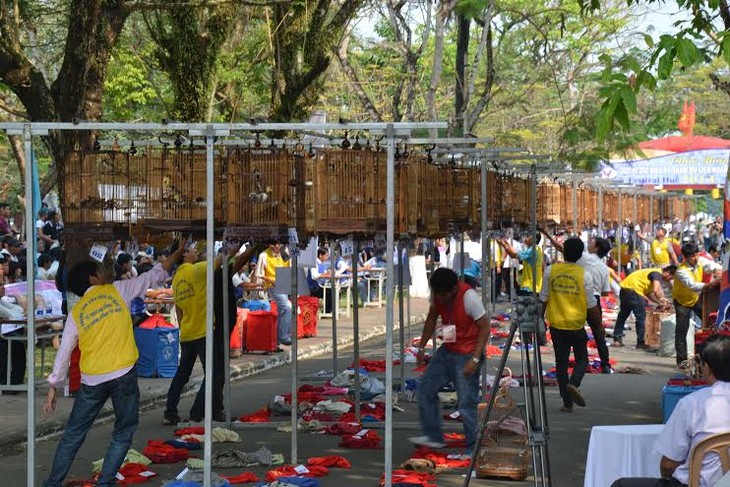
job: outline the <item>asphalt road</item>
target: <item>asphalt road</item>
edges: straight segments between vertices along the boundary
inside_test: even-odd
[[[582,486],[590,427],[595,424],[622,424],[655,423],[660,421],[659,403],[661,384],[667,379],[663,374],[643,375],[612,374],[587,376],[582,387],[590,406],[570,414],[558,413],[559,401],[556,387],[547,387],[547,404],[550,427],[550,457],[553,485],[559,487]],[[375,486],[384,470],[384,450],[354,450],[337,447],[337,436],[300,433],[299,463],[312,456],[341,455],[349,459],[353,465],[352,470],[331,469],[329,475],[319,479],[322,486]],[[281,367],[235,383],[232,389],[232,412],[234,416],[252,412],[264,406],[274,395],[289,392],[291,382],[291,368]],[[97,425],[91,430],[72,467],[69,478],[89,478],[92,461],[102,458],[108,446],[112,423]],[[237,448],[247,451],[253,451],[264,445],[275,453],[283,453],[288,463],[291,443],[289,434],[259,427],[240,431],[242,442],[237,444],[214,444],[214,448]],[[141,413],[139,426],[132,447],[141,452],[149,439],[172,439],[174,429],[162,424],[162,404]],[[2,486],[26,486],[25,453],[2,456]],[[393,464],[397,466],[409,457],[413,449],[407,438],[420,433],[416,429],[397,428],[393,440]],[[37,485],[41,485],[48,472],[58,439],[52,438],[37,443]],[[330,355],[299,362],[300,377],[331,368],[332,360]],[[384,337],[361,344],[361,357],[371,359],[382,359],[384,352]],[[160,485],[162,480],[174,478],[183,468],[182,464],[151,466],[159,476],[145,485]],[[401,403],[406,412],[396,413],[395,421],[417,425],[416,403]],[[464,479],[461,471],[439,474],[437,482],[439,486],[461,486]],[[473,479],[470,485],[533,485],[532,481],[520,482]],[[352,362],[352,349],[340,350],[340,370]],[[510,363],[519,374],[519,352],[511,352]],[[180,410],[183,416],[190,408],[191,396],[182,399]],[[511,393],[516,402],[523,399],[522,389],[516,387]],[[255,467],[250,469],[263,479],[267,468]],[[648,356],[636,355],[648,366],[656,364]],[[224,475],[238,475],[242,470],[217,470]],[[545,369],[553,364],[552,358],[548,356],[543,358]],[[499,363],[496,356],[489,363],[491,371]],[[460,431],[460,425],[451,425],[451,431]],[[420,334],[420,328],[414,328],[414,335]],[[192,453],[202,458],[201,451]]]

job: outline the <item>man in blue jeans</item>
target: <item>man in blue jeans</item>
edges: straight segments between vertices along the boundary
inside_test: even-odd
[[[461,415],[466,439],[466,451],[462,454],[453,457],[463,459],[470,458],[475,448],[477,434],[477,407],[479,400],[479,369],[490,331],[490,325],[486,317],[486,311],[478,293],[465,283],[459,281],[457,275],[450,269],[440,268],[435,270],[430,280],[430,286],[432,293],[431,304],[421,337],[417,356],[418,364],[422,363],[426,343],[433,336],[438,317],[441,317],[443,344],[435,353],[418,385],[419,416],[424,435],[410,438],[415,445],[439,448],[444,447],[438,391],[450,382],[454,384],[458,397],[458,409]]]
[[[66,321],[63,336],[51,374],[48,378],[49,388],[43,410],[48,417],[55,412],[57,400],[57,388],[65,379],[72,350],[78,345],[81,351],[81,387],[77,395],[62,437],[58,445],[49,477],[44,484],[45,487],[60,487],[96,417],[107,400],[111,398],[115,415],[114,428],[109,448],[104,459],[97,486],[108,487],[117,485],[116,475],[127,453],[138,424],[139,394],[136,365],[138,353],[134,337],[129,303],[136,297],[143,296],[147,289],[162,282],[167,278],[174,263],[182,254],[183,248],[179,247],[167,261],[136,278],[110,283],[97,262],[79,262],[68,273],[68,290],[81,297]]]

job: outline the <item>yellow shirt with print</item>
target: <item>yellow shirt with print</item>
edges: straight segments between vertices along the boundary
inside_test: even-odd
[[[677,301],[682,306],[690,308],[694,306],[699,299],[699,293],[692,290],[675,277],[672,294],[673,299]],[[676,271],[685,270],[693,277],[695,281],[699,283],[703,281],[703,268],[699,265],[694,269],[693,269],[685,263],[682,263]]]
[[[186,263],[179,266],[172,281],[172,286],[174,293],[175,305],[182,310],[183,316],[180,325],[180,341],[186,343],[206,336],[206,297],[207,263],[203,261],[194,264]]]
[[[620,283],[621,288],[632,290],[642,296],[647,296],[652,292],[653,288],[652,281],[647,277],[653,272],[662,273],[662,270],[658,268],[651,268],[634,271]]]
[[[110,373],[134,365],[139,355],[133,332],[133,326],[129,309],[116,288],[111,284],[90,287],[72,310],[72,314],[77,325],[79,336],[79,347],[81,351],[80,368],[82,373],[90,375],[97,375]],[[110,346],[113,346],[114,353],[109,353]]]
[[[579,330],[583,328],[586,320],[587,310],[587,300],[585,292],[585,269],[574,263],[567,262],[552,264],[548,281],[549,290],[546,317],[552,327],[564,330]]]

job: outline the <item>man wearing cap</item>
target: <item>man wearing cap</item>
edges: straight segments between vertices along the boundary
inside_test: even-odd
[[[666,237],[667,233],[665,229],[661,227],[656,229],[655,238],[646,237],[642,232],[636,232],[637,237],[650,244],[650,257],[653,267],[663,267],[671,264],[678,267],[678,261],[671,241]]]
[[[685,243],[682,248],[682,254],[685,261],[678,267],[674,277],[674,283],[672,295],[674,302],[676,317],[675,341],[676,361],[678,366],[687,360],[687,334],[690,324],[690,316],[693,312],[698,318],[702,319],[702,303],[700,299],[700,293],[705,289],[711,289],[720,287],[720,279],[714,279],[707,283],[703,282],[704,269],[698,263],[698,246],[694,243]]]

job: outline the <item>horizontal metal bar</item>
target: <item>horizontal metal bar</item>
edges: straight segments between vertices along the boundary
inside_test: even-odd
[[[65,122],[33,122],[29,124],[33,133],[39,130],[108,130],[193,131],[226,131],[311,130],[385,130],[391,125],[395,130],[432,129],[447,128],[447,122],[401,122],[385,123],[381,122],[367,123],[263,123],[259,124],[243,123],[224,124],[220,123],[207,124],[203,123],[127,123],[83,122],[77,123]],[[24,123],[0,123],[0,130],[22,130]]]
[[[447,137],[441,138],[435,137],[437,138],[408,138],[407,140],[408,144],[416,145],[437,144],[487,144],[492,143],[496,140],[493,138],[469,138]]]

